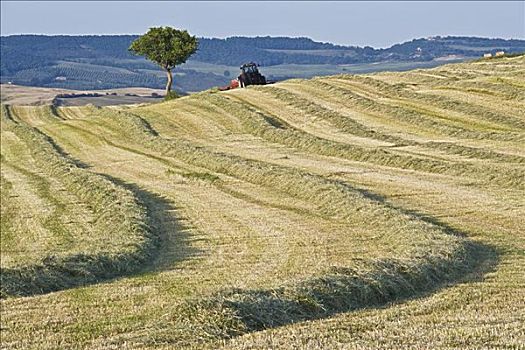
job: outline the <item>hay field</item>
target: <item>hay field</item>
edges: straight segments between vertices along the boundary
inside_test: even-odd
[[[58,104],[66,106],[75,106],[91,104],[99,106],[105,106],[119,104],[135,104],[149,102],[157,102],[152,98],[152,94],[162,95],[164,90],[145,88],[132,87],[128,88],[120,88],[101,90],[76,90],[25,86],[10,84],[0,84],[0,99],[1,103],[11,105],[31,105],[38,106],[43,105]],[[77,95],[76,97],[62,98],[56,97],[63,94],[70,95]],[[85,94],[96,94],[101,95],[96,97],[86,97]]]
[[[331,76],[223,92],[203,92],[161,104],[103,107],[2,106],[1,193],[2,349],[218,349],[376,349],[381,348],[444,349],[523,348],[525,341],[525,234],[522,221],[525,214],[525,56],[394,73]]]

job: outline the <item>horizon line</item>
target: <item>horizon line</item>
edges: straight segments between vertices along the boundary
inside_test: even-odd
[[[213,39],[224,40],[232,38],[248,38],[252,39],[259,38],[280,38],[303,39],[308,39],[317,43],[330,44],[335,46],[348,47],[370,47],[376,49],[380,49],[389,48],[398,44],[405,43],[416,40],[436,38],[475,38],[493,40],[505,40],[510,41],[514,40],[519,41],[525,41],[525,36],[521,38],[517,37],[512,37],[508,38],[500,37],[474,36],[456,35],[452,34],[442,35],[438,34],[424,37],[415,37],[411,39],[391,44],[390,46],[380,47],[375,47],[368,45],[361,46],[357,45],[341,44],[328,41],[319,41],[307,36],[295,36],[279,35],[275,36],[269,35],[262,36],[262,35],[251,36],[235,35],[224,37],[211,37],[201,36],[196,38],[201,39]],[[0,34],[0,38],[4,38],[18,36],[32,36],[55,37],[101,37],[105,36],[109,37],[114,36],[139,36],[144,34],[124,33],[126,34],[52,34],[30,33],[16,33],[14,34]]]

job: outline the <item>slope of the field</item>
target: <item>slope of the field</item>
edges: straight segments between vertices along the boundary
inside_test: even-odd
[[[525,188],[525,57],[515,57],[399,73],[385,73],[363,76],[341,75],[217,93],[204,92],[165,103],[132,107],[41,107],[4,106],[2,110],[2,348],[240,348],[520,348],[525,341],[525,235],[522,228]]]

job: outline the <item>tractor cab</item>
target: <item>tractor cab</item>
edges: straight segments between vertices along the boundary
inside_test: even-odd
[[[240,67],[241,71],[246,74],[259,74],[258,68],[256,63],[251,62],[243,65]]]
[[[250,85],[266,85],[266,80],[264,76],[260,74],[257,64],[253,62],[248,63],[244,64],[240,67],[241,73],[238,78],[240,87],[244,87]]]

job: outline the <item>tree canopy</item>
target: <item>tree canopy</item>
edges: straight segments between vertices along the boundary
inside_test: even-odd
[[[167,71],[168,77],[168,82],[166,88],[167,95],[171,92],[172,79],[171,70],[176,66],[186,62],[191,55],[197,51],[198,41],[196,37],[191,35],[185,30],[180,30],[169,27],[152,27],[148,32],[132,42],[128,49],[138,55],[143,55],[148,59],[156,63],[162,68]]]
[[[152,27],[148,32],[132,42],[129,49],[139,55],[143,55],[148,59],[158,64],[164,69],[170,69],[185,62],[197,49],[198,41],[195,36],[191,36],[186,30],[180,30],[169,27]]]

